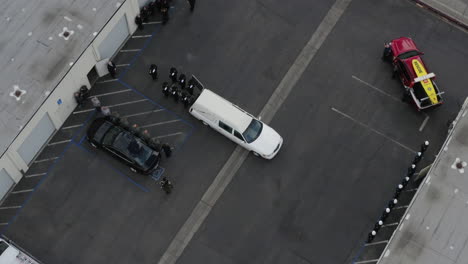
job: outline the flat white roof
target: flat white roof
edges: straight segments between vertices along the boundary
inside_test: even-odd
[[[70,63],[75,62],[95,37],[92,33],[100,31],[118,9],[125,0],[0,0],[0,79],[2,83],[2,89],[0,95],[0,157],[4,154],[6,150],[20,132],[70,69]],[[10,95],[14,90],[14,86],[26,91],[19,101]],[[74,33],[66,40],[58,35],[66,28]]]
[[[378,263],[383,264],[464,264],[468,263],[468,167],[464,167],[468,162],[468,104],[467,98],[456,120],[455,124],[428,174],[421,185],[400,224]],[[456,167],[457,163],[461,163],[462,169]]]
[[[253,118],[246,112],[227,100],[216,94],[210,90],[204,89],[200,95],[195,102],[194,105],[197,105],[208,111],[215,113],[222,117],[221,120],[226,122],[233,126],[234,129],[238,130],[238,132],[243,133],[251,122]]]

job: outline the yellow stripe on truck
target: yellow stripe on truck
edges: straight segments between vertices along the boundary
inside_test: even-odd
[[[438,102],[437,94],[435,89],[430,78],[421,81],[422,86],[429,98],[432,104],[437,104]],[[413,68],[418,77],[424,76],[428,74],[427,73],[425,69],[421,63],[416,59],[413,59],[412,62]]]

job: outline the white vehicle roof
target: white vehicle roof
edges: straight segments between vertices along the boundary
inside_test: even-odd
[[[216,114],[221,121],[224,121],[237,130],[241,133],[244,132],[254,117],[237,106],[218,95],[208,89],[204,89],[192,106],[194,108],[197,110],[206,111]],[[218,114],[222,112],[222,115]]]

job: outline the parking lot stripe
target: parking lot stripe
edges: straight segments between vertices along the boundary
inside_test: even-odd
[[[423,122],[419,129],[419,130],[421,133],[427,123],[429,119],[429,117],[426,113],[426,117]]]
[[[125,90],[121,90],[113,92],[106,93],[95,95],[92,96],[94,97],[100,97],[110,95],[122,93],[131,91],[131,89],[123,89]]]
[[[71,139],[69,140],[65,140],[51,143],[47,144],[47,146],[51,146],[60,144],[67,143],[71,141]]]
[[[63,130],[67,129],[71,129],[83,126],[83,124],[78,124],[80,125],[74,125],[60,128]]]
[[[385,227],[394,226],[399,224],[399,222],[393,222],[395,223],[386,224],[381,226],[382,228]]]
[[[0,225],[8,225],[8,223],[0,223]]]
[[[36,174],[32,174],[23,176],[26,178],[29,178],[41,176],[46,175],[46,173],[38,173]]]
[[[387,243],[390,241],[388,240],[384,240],[380,241],[371,243],[366,243],[365,246],[371,246],[381,244]]]
[[[413,153],[417,152],[417,151],[412,149],[397,141],[387,136],[381,132],[376,130],[369,126],[363,123],[344,113],[335,108],[332,107],[331,110],[356,123],[365,128],[370,130],[379,135],[389,140],[403,148]]]
[[[132,38],[147,38],[153,36],[151,35],[137,35],[135,36],[130,37]]]
[[[141,112],[133,114],[125,115],[122,117],[128,117],[126,118],[130,117],[142,115],[152,113],[161,112],[159,111],[164,111],[164,109],[156,109],[156,110]]]
[[[393,210],[403,209],[408,208],[408,205],[404,205],[406,206],[399,206],[394,208]]]
[[[173,120],[172,120],[161,122],[151,124],[142,126],[140,127],[145,128],[156,126],[170,123],[178,122],[181,120],[179,119],[175,119]]]
[[[127,102],[112,105],[108,105],[108,107],[115,107],[119,106],[128,105],[130,104],[142,102],[148,100],[146,99],[141,99],[139,100],[138,100]],[[95,110],[95,108],[91,108],[93,109],[89,109],[73,112],[73,114],[78,114],[83,113],[90,112]]]
[[[13,194],[24,193],[33,191],[35,189],[26,189],[28,190],[15,191],[10,192]]]
[[[160,21],[152,21],[154,22],[149,22],[143,23],[144,25],[155,24],[159,24],[163,22]]]
[[[142,49],[129,49],[123,50],[123,49],[118,52],[138,52]]]
[[[39,163],[51,161],[58,159],[60,157],[52,157],[52,158],[40,160],[35,161],[32,163]]]
[[[9,206],[7,207],[0,207],[0,210],[13,209],[17,209],[22,207],[20,206]]]
[[[162,138],[169,137],[179,135],[184,133],[182,132],[175,132],[177,133],[166,134],[168,135],[163,135],[155,137],[153,137],[157,139]]]
[[[226,188],[232,180],[237,172],[248,156],[249,152],[238,145],[232,154],[216,176],[213,182],[209,187],[188,218],[179,230],[160,259],[158,264],[175,264],[186,248],[221,196]],[[352,0],[336,0],[327,13],[307,43],[301,51],[281,81],[275,89],[260,113],[263,117],[263,121],[267,123],[271,121],[301,77],[312,60],[349,5]]]
[[[129,64],[120,64],[116,65],[116,67],[125,67],[131,65]]]
[[[417,191],[418,189],[419,188],[414,188],[412,189],[405,190],[402,192],[408,192]]]
[[[103,83],[111,82],[119,80],[117,79],[108,79],[110,80],[106,80],[98,82],[97,81],[98,84]]]
[[[352,74],[352,78],[362,83],[380,93],[385,95],[398,102],[401,103],[401,100],[392,95],[387,93],[380,89],[364,81],[353,75]]]
[[[357,264],[372,263],[377,263],[379,259],[374,259],[372,260],[368,260],[362,261],[354,262],[352,263]]]

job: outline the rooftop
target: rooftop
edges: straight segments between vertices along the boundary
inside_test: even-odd
[[[468,259],[468,170],[467,166],[468,158],[468,115],[468,98],[464,104],[456,120],[455,124],[428,174],[409,207],[403,219],[393,236],[378,264],[398,264],[402,263],[423,264],[466,264]]]
[[[2,82],[2,87],[0,91],[0,156],[4,154],[6,150],[20,132],[25,126],[66,74],[71,66],[88,46],[94,38],[96,33],[100,31],[125,0],[1,0],[0,5],[0,66],[0,78]],[[14,97],[15,90],[20,97]],[[65,29],[69,34],[64,34]]]

